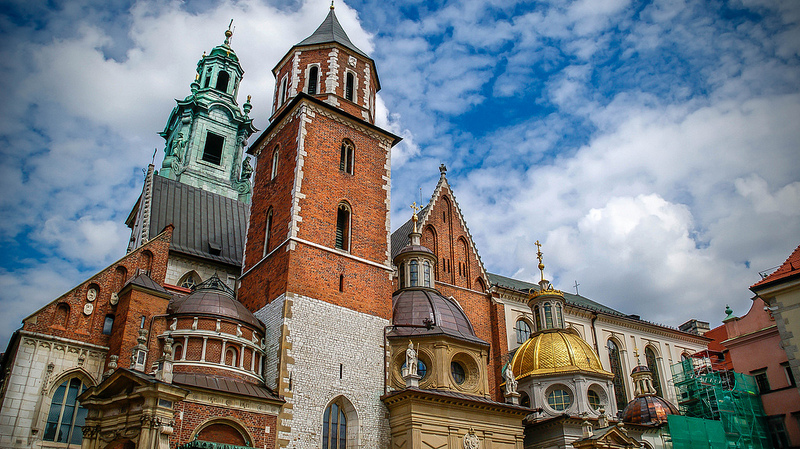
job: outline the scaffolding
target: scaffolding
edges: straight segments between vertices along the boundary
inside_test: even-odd
[[[728,448],[772,449],[766,423],[766,419],[756,384],[752,376],[724,370],[715,370],[710,360],[704,357],[692,357],[671,366],[679,407],[684,416],[722,422]],[[681,428],[670,429],[673,441],[693,439],[687,435],[683,435]],[[691,445],[681,446],[689,449],[695,447]]]

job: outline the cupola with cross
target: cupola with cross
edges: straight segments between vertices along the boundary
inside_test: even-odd
[[[562,291],[554,289],[552,285],[544,276],[543,254],[541,250],[541,245],[538,240],[535,243],[537,250],[538,267],[540,272],[539,290],[532,291],[528,300],[528,304],[533,312],[534,318],[535,331],[540,331],[550,329],[564,329],[564,295]]]
[[[165,155],[159,175],[230,198],[249,202],[252,188],[249,178],[253,170],[248,159],[242,161],[243,149],[249,136],[257,130],[253,125],[249,113],[252,108],[249,95],[244,105],[240,108],[237,102],[239,85],[244,73],[237,56],[231,47],[233,32],[230,22],[223,44],[213,48],[208,56],[204,53],[197,65],[195,80],[191,84],[191,94],[182,100],[178,100],[163,131],[159,133],[166,140]]]

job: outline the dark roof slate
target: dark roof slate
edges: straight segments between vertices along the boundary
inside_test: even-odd
[[[126,282],[125,286],[130,285],[134,285],[168,295],[171,295],[162,286],[157,283],[148,275],[144,272],[140,272]]]
[[[391,234],[391,255],[392,259],[410,243],[409,235],[413,228],[413,223],[411,217],[408,220]],[[419,221],[422,221],[424,217],[427,213],[430,205],[427,205],[419,211],[418,215]]]
[[[154,176],[153,183],[152,208],[149,233],[155,236],[168,225],[173,224],[175,228],[169,249],[185,254],[241,267],[249,206],[245,203],[159,176]]]
[[[266,387],[254,384],[235,379],[217,376],[212,376],[201,374],[175,373],[173,379],[173,383],[187,386],[207,389],[265,399],[274,400],[283,400]]]
[[[314,33],[296,45],[300,46],[320,44],[336,42],[357,53],[368,58],[370,57],[358,48],[352,43],[336,17],[333,9],[330,10],[326,18]]]
[[[565,299],[568,304],[590,309],[610,314],[628,317],[627,315],[616,310],[579,295],[575,295],[564,292]],[[531,289],[538,291],[540,287],[536,284],[514,279],[496,274],[488,273],[489,280],[491,284],[516,290],[523,291],[528,291]]]

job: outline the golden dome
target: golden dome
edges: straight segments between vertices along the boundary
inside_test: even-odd
[[[545,376],[581,372],[594,374],[613,378],[613,374],[603,369],[598,357],[590,345],[576,335],[562,330],[553,330],[542,332],[534,335],[519,347],[515,353],[511,365],[516,378],[520,379],[529,376]]]

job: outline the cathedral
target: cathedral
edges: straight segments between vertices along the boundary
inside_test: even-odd
[[[160,134],[166,140],[161,167],[149,166],[142,191],[126,221],[132,232],[126,255],[25,318],[3,354],[0,399],[0,447],[112,449],[178,448],[441,448],[488,449],[668,447],[667,416],[678,414],[670,366],[707,347],[709,338],[642,320],[586,298],[560,291],[547,280],[544,250],[538,248],[539,283],[531,283],[492,273],[485,268],[442,164],[439,180],[426,205],[411,205],[408,221],[390,232],[391,151],[401,138],[375,124],[375,96],[381,87],[375,62],[349,40],[333,9],[311,36],[291,47],[272,70],[276,81],[271,111],[252,111],[249,97],[240,107],[238,90],[244,71],[225,31],[223,43],[201,57],[188,95],[177,103]],[[269,125],[261,132],[254,127],[250,112],[269,115]]]

